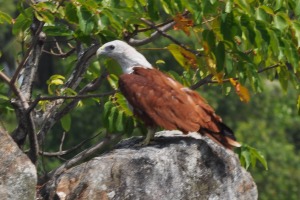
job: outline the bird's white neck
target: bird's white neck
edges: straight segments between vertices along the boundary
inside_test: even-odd
[[[129,74],[133,72],[133,68],[139,66],[137,67],[149,68],[153,68],[152,66],[142,54],[137,51],[133,48],[132,49],[128,49],[128,51],[120,55],[120,53],[118,56],[114,57],[120,65],[124,74]]]

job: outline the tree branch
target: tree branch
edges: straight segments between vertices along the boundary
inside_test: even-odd
[[[194,85],[190,86],[190,89],[194,90],[202,86],[203,85],[213,83],[220,83],[220,82],[216,80],[212,80],[213,76],[214,75],[210,74],[204,78],[200,80],[196,83]],[[258,69],[257,73],[261,73],[271,69],[276,68],[280,66],[280,63],[277,63],[275,64],[259,70]],[[229,77],[228,79],[223,79],[222,82],[230,82],[230,81]],[[237,80],[240,78],[236,77],[231,79],[235,80]]]
[[[96,98],[108,96],[116,93],[117,91],[114,90],[109,92],[98,94],[87,94],[83,95],[65,96],[38,96],[33,102],[27,110],[27,112],[31,112],[36,106],[40,101],[44,101],[49,100],[47,101],[52,101],[60,99],[64,99],[65,100],[70,99],[74,99],[79,100],[89,98]]]

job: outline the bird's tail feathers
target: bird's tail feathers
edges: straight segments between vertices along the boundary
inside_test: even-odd
[[[204,128],[200,129],[200,132],[205,134],[206,135],[214,141],[219,144],[227,148],[232,150],[235,147],[241,147],[241,143],[237,142],[233,132],[231,129],[221,122],[219,122],[219,124],[220,132],[214,132]]]

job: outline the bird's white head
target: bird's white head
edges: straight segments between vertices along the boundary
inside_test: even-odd
[[[152,68],[152,66],[141,53],[139,53],[136,49],[129,45],[125,42],[119,40],[115,40],[110,42],[106,43],[97,50],[97,56],[101,55],[105,55],[114,59],[119,63],[124,73],[128,74],[133,72],[133,68],[137,66],[143,67],[146,68]]]

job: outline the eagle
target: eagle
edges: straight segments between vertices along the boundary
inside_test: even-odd
[[[207,102],[207,101],[196,92],[184,86],[164,73],[152,66],[143,55],[134,48],[125,42],[120,40],[115,40],[102,45],[97,51],[97,57],[103,55],[111,58],[117,61],[121,67],[123,72],[118,81],[120,91],[125,97],[128,102],[131,109],[136,117],[143,121],[148,128],[147,136],[141,144],[147,146],[154,137],[156,128],[160,127],[167,130],[179,130],[184,134],[191,132],[197,132],[207,136],[217,143],[229,149],[242,146],[237,142],[232,130],[222,122],[222,118],[215,114],[214,110]]]

